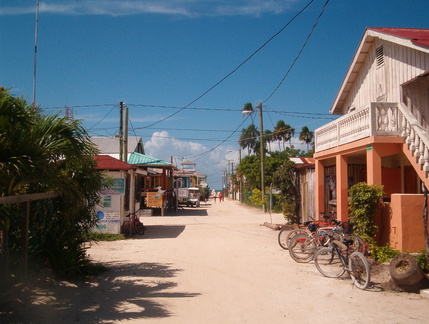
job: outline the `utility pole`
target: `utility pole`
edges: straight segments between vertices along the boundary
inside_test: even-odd
[[[242,175],[240,175],[240,185],[239,190],[240,188],[240,193],[239,200],[240,198],[240,203],[243,203],[243,182]],[[241,165],[241,148],[239,148],[239,165]]]
[[[124,126],[123,119],[123,109],[124,107],[123,102],[120,102],[120,111],[119,130],[119,160],[123,161],[123,124]]]
[[[123,160],[121,160],[127,163],[128,163],[128,107],[125,106],[124,111],[125,115],[124,126],[124,135],[123,156]]]
[[[37,60],[38,40],[38,33],[39,13],[39,0],[37,0],[36,5],[36,12],[35,31],[34,52],[34,60],[33,81],[33,107],[37,106],[36,105],[36,98],[37,78]]]
[[[259,103],[258,108],[259,106],[260,124],[260,149],[261,169],[261,193],[262,199],[264,202],[265,198],[265,189],[264,168],[264,148],[263,131],[263,118],[262,103]],[[262,207],[264,214],[266,211],[266,206],[265,201],[262,206],[263,208]]]

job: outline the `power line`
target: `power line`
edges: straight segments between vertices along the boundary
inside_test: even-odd
[[[272,36],[262,45],[249,56],[235,68],[224,77],[195,99],[174,113],[158,121],[148,125],[145,127],[150,127],[169,119],[174,116],[180,112],[184,109],[187,108],[199,100],[219,85],[233,74],[238,70],[252,58],[267,45],[285,29],[300,15],[315,1],[311,0],[310,2],[285,24],[281,29]]]
[[[128,107],[143,107],[150,108],[173,109],[181,109],[207,111],[212,111],[233,112],[235,113],[243,111],[241,109],[221,108],[196,107],[188,107],[170,106],[160,105],[138,104],[127,104]],[[331,114],[321,113],[314,113],[298,111],[293,111],[275,110],[270,108],[270,111],[274,113],[283,114],[307,115],[322,116],[332,116]],[[92,108],[96,107],[117,106],[117,104],[98,104],[96,105],[82,105],[70,106],[71,109],[78,108]],[[45,107],[42,109],[63,109],[64,107]],[[141,128],[157,129],[149,126],[140,127]],[[297,116],[303,118],[305,117]]]
[[[96,126],[100,123],[112,112],[115,107],[117,107],[117,105],[114,105],[108,113],[100,120],[94,125],[90,128],[89,127],[88,131],[95,127]]]
[[[297,55],[286,73],[280,82],[277,86],[272,92],[263,102],[264,103],[268,101],[280,87],[296,63],[307,44],[315,29],[328,4],[330,0],[327,0],[324,5],[311,30]]]
[[[211,149],[207,151],[197,155],[187,157],[188,159],[191,158],[199,158],[213,151],[221,145],[231,138],[244,123],[249,117],[249,115],[248,115],[227,138],[221,142]]]

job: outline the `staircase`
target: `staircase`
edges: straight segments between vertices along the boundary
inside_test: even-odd
[[[429,168],[429,134],[425,131],[417,120],[403,103],[399,103],[398,108],[402,116],[402,126],[401,124],[402,131],[401,135],[405,138],[405,142],[403,146],[403,151],[413,167],[427,188],[429,188],[429,180],[428,176]]]

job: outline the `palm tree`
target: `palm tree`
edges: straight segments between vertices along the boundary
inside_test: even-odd
[[[276,125],[274,131],[275,134],[274,137],[278,142],[279,140],[279,150],[280,148],[280,140],[283,144],[283,152],[285,149],[285,142],[289,141],[289,146],[291,146],[291,140],[293,137],[295,133],[295,129],[290,126],[290,125],[285,123],[283,120],[279,120]]]
[[[241,134],[239,141],[239,144],[241,148],[245,149],[247,148],[249,156],[251,152],[251,151],[255,152],[258,140],[259,132],[257,128],[253,123],[246,128],[243,128]]]
[[[307,153],[309,150],[309,145],[313,140],[314,137],[313,132],[311,132],[307,126],[303,126],[301,131],[299,135],[299,140],[307,144]]]
[[[278,141],[279,148],[279,152],[281,150],[280,143],[281,141],[283,144],[283,151],[284,149],[284,138],[285,134],[286,126],[285,122],[283,120],[279,120],[276,125],[274,129],[274,131],[273,138],[277,141]]]
[[[95,224],[97,220],[94,209],[99,199],[99,191],[103,186],[104,176],[94,168],[95,162],[93,157],[98,151],[91,142],[88,135],[79,122],[53,116],[42,116],[22,99],[11,96],[7,90],[0,90],[0,196],[53,191],[61,193],[61,199],[49,199],[31,205],[30,227],[30,249],[34,256],[44,260],[49,259],[50,264],[55,268],[76,270],[84,263],[85,253],[81,245],[84,236]],[[19,211],[0,205],[0,230],[9,232],[12,247],[19,241],[22,234],[16,225],[21,216]]]
[[[266,143],[268,147],[268,151],[271,151],[271,149],[270,145],[273,139],[273,132],[270,130],[266,129],[264,132],[264,143]]]
[[[292,147],[291,141],[295,134],[295,129],[288,124],[287,123],[285,129],[284,142],[289,141],[289,147]]]

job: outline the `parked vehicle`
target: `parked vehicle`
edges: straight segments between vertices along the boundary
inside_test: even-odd
[[[200,197],[201,195],[199,191],[199,188],[195,187],[191,187],[189,188],[188,189],[188,197],[186,205],[189,207],[189,206],[196,207],[200,207]]]
[[[198,187],[191,187],[187,188],[178,188],[178,194],[179,204],[185,205],[188,207],[200,207],[200,200],[201,194]]]

